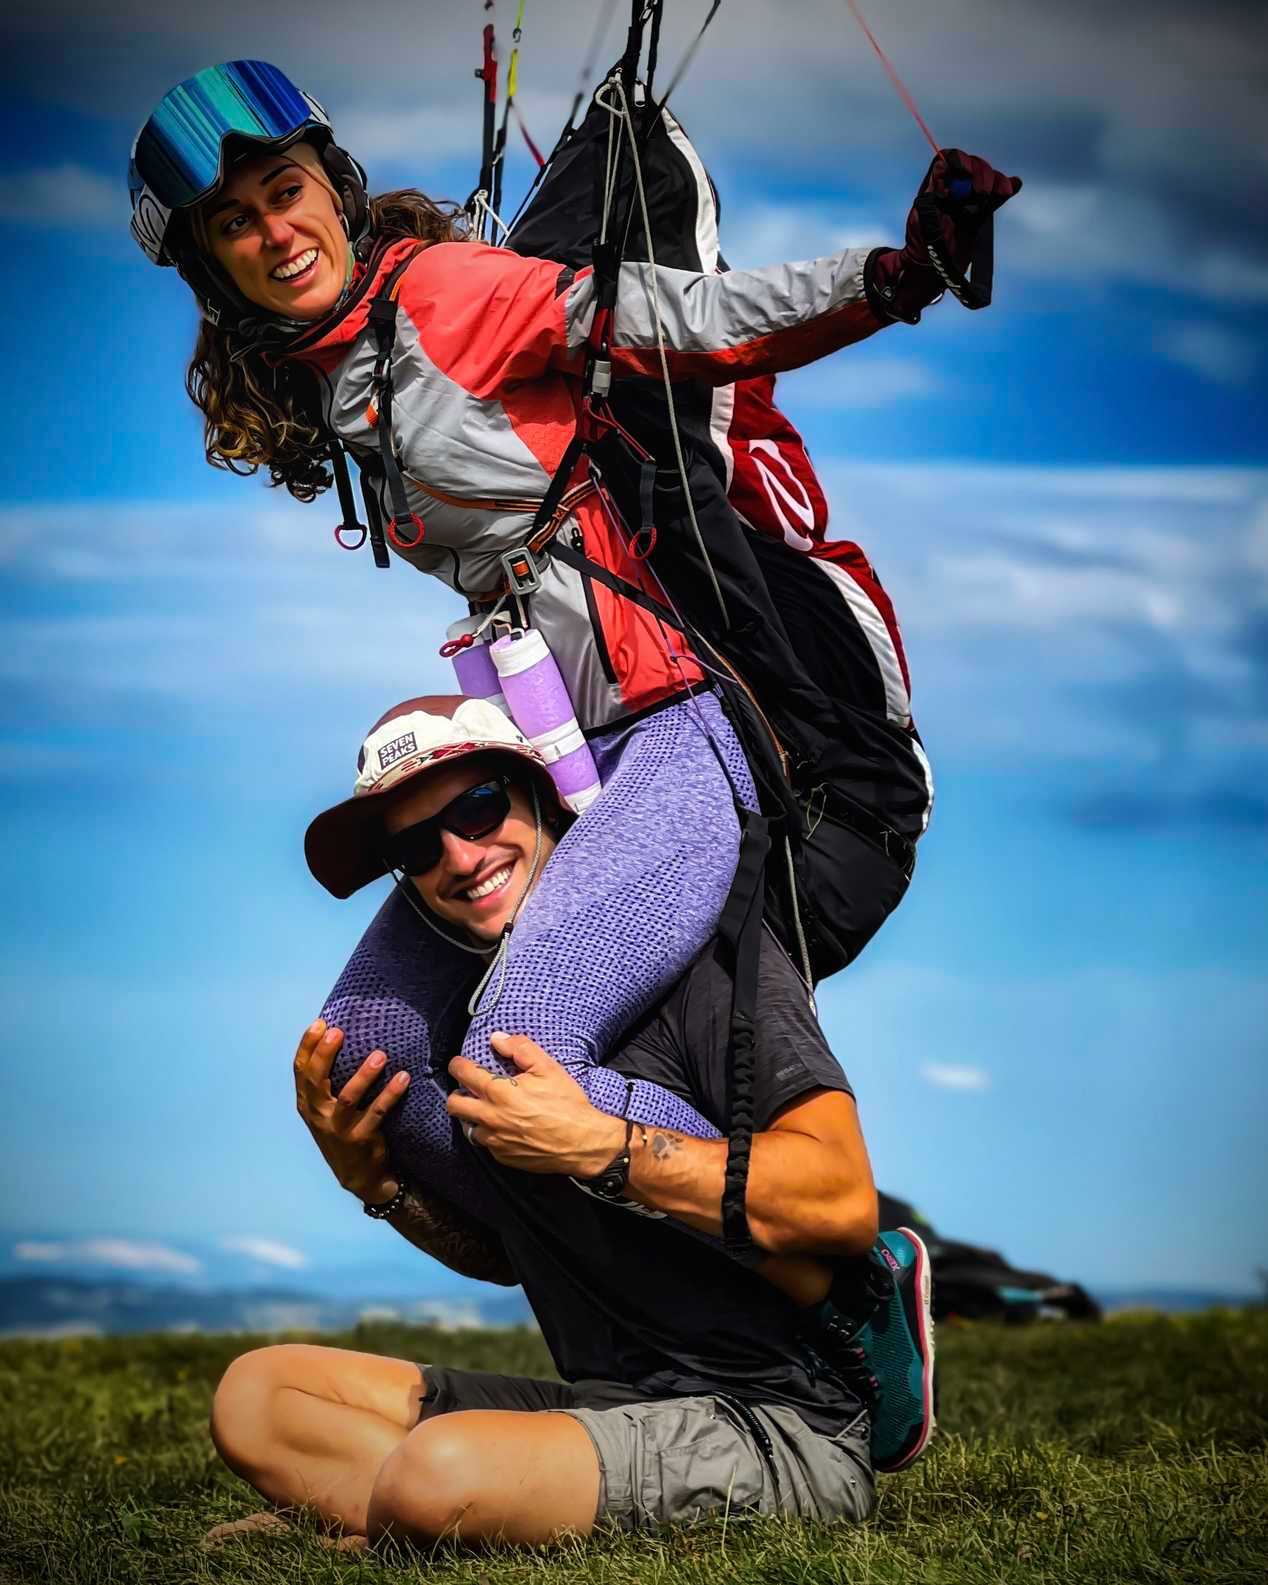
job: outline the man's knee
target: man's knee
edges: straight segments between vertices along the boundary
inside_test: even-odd
[[[463,1519],[478,1502],[480,1486],[480,1463],[478,1441],[455,1416],[444,1415],[423,1423],[410,1433],[386,1459],[375,1480],[368,1509],[370,1539],[389,1533],[401,1537],[434,1539],[463,1532]]]
[[[274,1401],[277,1389],[300,1375],[303,1345],[279,1344],[252,1350],[234,1359],[226,1370],[213,1397],[210,1426],[213,1442],[222,1459],[237,1473],[245,1475],[257,1467],[271,1440]]]

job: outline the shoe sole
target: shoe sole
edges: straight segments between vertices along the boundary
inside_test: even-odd
[[[898,1231],[911,1242],[916,1251],[916,1280],[919,1298],[915,1320],[918,1330],[916,1339],[922,1358],[921,1400],[922,1406],[922,1426],[920,1435],[896,1462],[876,1466],[878,1473],[892,1474],[906,1468],[924,1452],[936,1428],[933,1393],[935,1347],[932,1308],[932,1279],[931,1264],[926,1246],[917,1233],[907,1227],[899,1227]]]

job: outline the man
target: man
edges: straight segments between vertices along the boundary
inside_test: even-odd
[[[876,1239],[875,1194],[852,1095],[807,1006],[804,988],[772,937],[761,958],[754,1134],[746,1206],[760,1265],[750,1271],[717,1245],[726,1142],[638,1126],[598,1110],[549,1054],[514,1034],[493,1037],[508,1071],[498,1076],[460,1057],[449,1063],[447,1110],[465,1129],[455,1142],[482,1185],[478,1218],[437,1193],[414,1190],[393,1173],[380,1129],[415,1080],[398,1073],[371,1098],[389,1063],[374,1051],[333,1098],[328,1076],[342,1036],[316,1022],[296,1054],[298,1106],[339,1180],[412,1241],[466,1274],[525,1287],[564,1383],[482,1374],[303,1345],[261,1349],[234,1362],[217,1391],[212,1432],[225,1460],[278,1507],[307,1506],[344,1535],[539,1543],[609,1521],[630,1530],[729,1509],[863,1519],[873,1504],[865,1376],[821,1334],[820,1311],[837,1265],[862,1258]],[[466,942],[495,942],[548,861],[562,823],[542,761],[497,711],[454,699],[409,700],[375,727],[397,737],[408,724],[429,750],[387,787],[374,778],[334,821],[310,827],[309,860],[320,877],[325,836],[399,860],[428,925]],[[634,1081],[653,1079],[727,1126],[725,1050],[731,988],[708,952],[605,1062]],[[922,1415],[906,1450],[922,1448],[930,1427],[927,1294],[909,1306]],[[893,1239],[893,1249],[920,1263],[920,1246]]]

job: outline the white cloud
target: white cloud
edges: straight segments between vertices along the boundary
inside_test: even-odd
[[[1218,468],[1043,468],[870,465],[828,461],[821,468],[833,507],[833,532],[859,541],[873,557],[903,622],[912,664],[916,714],[935,760],[945,751],[1031,761],[1036,757],[1156,759],[1166,749],[1214,747],[1216,724],[1234,719],[1245,735],[1257,733],[1268,713],[1268,687],[1253,633],[1268,600],[1267,470]]]
[[[1239,334],[1212,323],[1188,322],[1172,326],[1158,336],[1156,347],[1163,356],[1213,382],[1228,385],[1243,385],[1253,376],[1258,362],[1253,343],[1246,333]]]
[[[804,199],[794,203],[771,200],[751,202],[733,212],[727,208],[722,227],[722,252],[730,268],[758,268],[782,261],[823,257],[846,247],[869,248],[896,241],[896,226],[881,215],[815,199]]]
[[[418,1323],[427,1324],[446,1331],[480,1328],[483,1324],[480,1313],[478,1303],[446,1300],[426,1300],[416,1303],[412,1308],[412,1319]]]
[[[270,1302],[245,1305],[243,1312],[244,1326],[251,1331],[267,1332],[286,1331],[312,1331],[320,1329],[322,1318],[321,1305],[298,1302]]]
[[[126,224],[128,209],[126,193],[122,183],[79,164],[67,162],[56,166],[21,170],[8,174],[0,190],[0,217],[14,222],[37,225],[82,227],[86,226],[121,227]]]
[[[36,1339],[47,1341],[104,1336],[104,1331],[100,1324],[87,1318],[66,1320],[45,1325],[17,1325],[0,1329],[0,1337],[9,1338]]]
[[[1000,263],[1012,266],[1019,241],[1030,236],[1026,265],[1081,289],[1102,279],[1152,280],[1217,301],[1265,301],[1268,294],[1261,225],[1242,197],[1262,179],[1260,92],[1268,51],[1254,6],[1225,7],[1209,19],[1164,0],[1157,6],[1046,5],[1037,0],[946,0],[933,27],[925,0],[891,0],[874,25],[937,135],[949,143],[970,143],[1027,178],[1027,189],[1007,213]],[[418,49],[418,7],[394,0],[376,6],[374,28],[353,27],[344,8],[314,0],[303,39],[269,11],[235,0],[166,25],[156,42],[149,0],[132,0],[96,17],[75,0],[53,0],[15,23],[9,63],[32,97],[59,101],[67,75],[77,81],[79,108],[136,121],[174,74],[173,65],[250,55],[278,60],[330,107],[341,139],[374,168],[387,162],[393,182],[411,175],[425,186],[464,169],[473,185],[478,161],[477,29],[437,10]],[[908,165],[914,183],[926,156],[921,139],[840,0],[808,0],[773,17],[768,0],[729,0],[674,100],[708,161],[747,170],[751,184],[777,186],[791,178],[806,196],[789,248],[766,246],[763,216],[728,215],[728,250],[751,263],[798,256],[820,220],[862,242],[876,227],[829,219],[817,196],[824,186],[880,195],[852,201],[887,205],[877,237],[892,237],[908,197],[892,173]],[[520,106],[539,143],[550,144],[572,95],[587,31],[574,0],[544,0],[531,12],[522,47]],[[121,185],[78,165],[27,171],[11,186],[7,209],[104,224],[125,206]],[[665,79],[700,23],[695,7],[670,7],[661,52]],[[520,176],[530,167],[516,139],[510,154]],[[112,44],[119,35],[140,43],[121,56]],[[615,32],[600,56],[600,70],[617,51]],[[511,42],[501,19],[503,68]],[[751,259],[744,229],[760,247]]]
[[[90,1264],[132,1271],[146,1271],[176,1275],[195,1275],[203,1269],[201,1262],[188,1254],[162,1244],[103,1238],[67,1242],[21,1241],[13,1247],[14,1259],[43,1265]]]
[[[1268,303],[1268,270],[1256,253],[1252,239],[1242,252],[1225,242],[1194,231],[1189,215],[1163,192],[1118,190],[1112,181],[1091,172],[1088,179],[1076,185],[1033,179],[997,223],[1007,230],[1003,256],[1009,269],[1068,283],[1075,264],[1079,291],[1093,290],[1109,280],[1142,282],[1218,302]]]
[[[445,94],[420,96],[415,85],[407,97],[383,95],[339,117],[338,130],[339,140],[369,166],[381,163],[417,171],[422,163],[432,167],[444,160],[471,160],[478,150],[473,135],[470,98],[462,94],[461,106]],[[517,94],[517,108],[543,153],[548,153],[567,115],[570,95],[531,90]],[[509,158],[517,159],[522,143],[517,127],[508,129]]]
[[[978,1066],[928,1063],[920,1068],[921,1076],[936,1087],[960,1091],[983,1091],[990,1087],[990,1075]]]
[[[838,537],[856,538],[873,557],[898,609],[911,655],[916,713],[936,760],[938,754],[1157,759],[1162,744],[1179,737],[1211,764],[1238,751],[1225,726],[1236,721],[1242,745],[1261,740],[1268,727],[1268,691],[1250,634],[1268,600],[1268,470],[1215,467],[1068,468],[865,463],[818,457]],[[458,596],[399,562],[387,573],[337,550],[322,531],[334,505],[299,506],[258,490],[253,505],[228,517],[219,500],[172,510],[149,503],[94,507],[94,564],[50,568],[46,549],[64,508],[16,507],[0,513],[1,558],[18,586],[39,592],[41,613],[0,614],[0,670],[11,690],[38,695],[60,731],[12,737],[0,769],[8,779],[54,772],[62,754],[110,754],[105,728],[131,726],[139,705],[223,723],[271,711],[285,732],[338,715],[352,717],[354,731],[382,707],[385,677],[401,694],[446,690],[452,670],[437,654],[444,626],[462,610]],[[913,398],[925,374],[920,364],[862,358],[850,380],[907,387]],[[832,394],[813,381],[787,383],[786,407],[795,422],[804,404]],[[1156,709],[1105,704],[1153,678]],[[94,730],[68,740],[67,724]]]
[[[930,368],[915,358],[867,356],[852,360],[824,360],[784,377],[781,383],[785,403],[797,408],[833,409],[869,409],[892,406],[905,401],[922,399],[936,394],[941,383]]]
[[[221,1239],[221,1247],[227,1251],[245,1255],[261,1263],[291,1270],[303,1269],[309,1265],[309,1258],[300,1251],[273,1239],[248,1235]]]

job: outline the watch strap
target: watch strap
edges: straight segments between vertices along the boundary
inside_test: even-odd
[[[621,1151],[600,1173],[591,1178],[575,1181],[592,1193],[604,1199],[615,1201],[625,1197],[631,1165],[631,1145],[634,1120],[627,1117],[625,1136]]]

